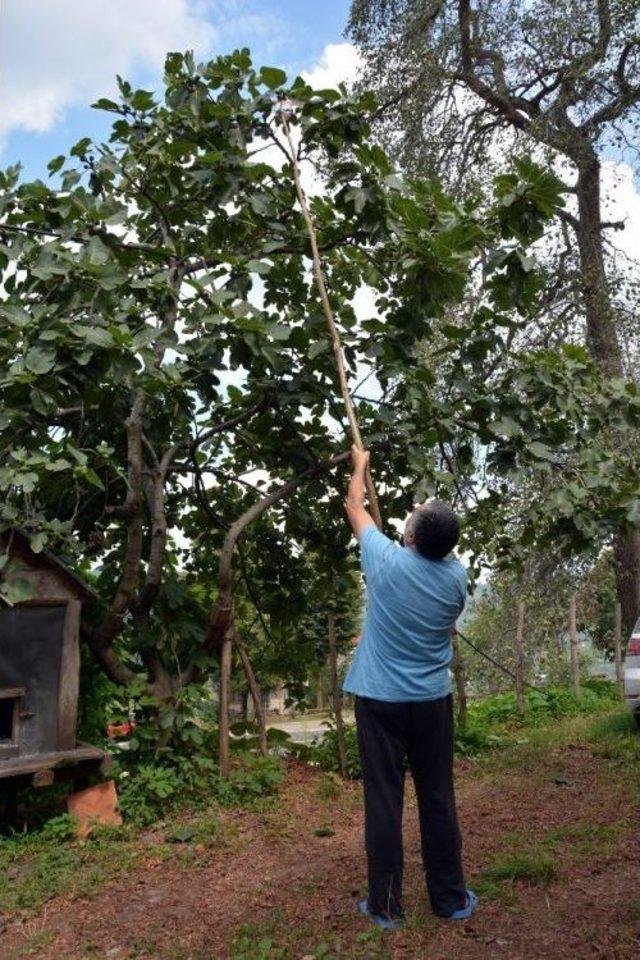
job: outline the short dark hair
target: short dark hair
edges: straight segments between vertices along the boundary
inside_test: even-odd
[[[460,523],[459,519],[452,509],[444,502],[437,500],[432,500],[422,509],[418,510],[413,529],[416,550],[423,556],[429,559],[443,559],[458,543],[460,532]]]

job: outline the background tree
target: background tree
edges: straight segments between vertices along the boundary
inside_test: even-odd
[[[635,167],[640,96],[640,5],[634,0],[577,0],[562,5],[545,0],[525,4],[510,0],[474,3],[470,0],[353,0],[349,30],[365,57],[364,84],[379,92],[383,139],[399,144],[404,164],[414,172],[440,174],[450,184],[472,190],[483,171],[494,169],[500,158],[526,145],[538,147],[542,157],[564,171],[575,205],[560,213],[562,229],[556,246],[543,337],[553,336],[558,326],[566,339],[577,320],[590,353],[605,375],[620,379],[625,371],[624,343],[629,302],[637,303],[637,281],[619,275],[620,257],[607,256],[606,217],[601,189],[603,154],[620,153]],[[640,533],[622,528],[615,539],[619,593],[628,630],[640,611]],[[572,253],[573,237],[578,251],[577,263]],[[635,446],[636,437],[622,441]]]

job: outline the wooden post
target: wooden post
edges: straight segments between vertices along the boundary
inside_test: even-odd
[[[229,777],[230,767],[230,757],[229,753],[230,737],[229,709],[232,647],[231,631],[227,630],[222,645],[220,659],[220,691],[219,714],[219,765],[220,775],[225,778]]]
[[[256,679],[245,644],[237,634],[234,640],[239,651],[248,686],[250,691],[253,703],[256,723],[258,728],[259,750],[261,756],[266,757],[268,754],[267,735],[265,714],[262,702],[260,687]]]
[[[576,697],[580,697],[580,681],[579,658],[578,637],[576,621],[576,598],[574,594],[570,601],[569,627],[570,641],[570,652],[571,674],[573,690]]]
[[[348,775],[347,757],[344,722],[342,710],[342,694],[339,686],[337,644],[335,620],[335,615],[331,610],[328,615],[328,631],[332,702],[333,713],[336,726],[336,732],[339,766],[341,775],[345,780]]]
[[[520,716],[524,716],[525,712],[524,681],[524,654],[523,650],[524,638],[524,625],[525,607],[523,601],[519,601],[517,611],[517,622],[514,649],[515,682],[516,698],[516,703],[517,711]]]
[[[455,633],[452,635],[453,657],[453,671],[456,690],[457,716],[458,723],[460,727],[465,727],[467,718],[467,700],[465,684],[465,668],[459,641]]]
[[[616,681],[620,696],[624,699],[624,678],[622,660],[621,639],[622,641],[622,624],[621,603],[617,602],[615,608],[614,635],[614,653],[615,659]]]

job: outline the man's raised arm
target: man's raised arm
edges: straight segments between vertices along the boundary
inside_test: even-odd
[[[369,451],[361,450],[354,445],[351,449],[353,470],[345,503],[345,507],[349,521],[355,535],[358,539],[368,526],[375,526],[375,522],[365,508],[364,504],[365,496],[365,475],[369,460]]]

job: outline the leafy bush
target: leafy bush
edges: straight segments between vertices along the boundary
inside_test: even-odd
[[[273,795],[282,779],[282,761],[273,757],[261,758],[244,752],[237,760],[228,781],[220,777],[217,764],[213,758],[196,754],[191,757],[182,757],[172,753],[154,763],[147,762],[117,771],[120,809],[126,820],[141,825],[150,825],[175,810],[195,809],[217,803],[224,806],[239,806],[261,797]]]
[[[534,727],[554,719],[597,712],[619,700],[615,684],[596,678],[591,678],[583,682],[580,697],[576,697],[571,687],[562,685],[547,686],[537,689],[527,688],[525,692],[525,715],[522,719],[517,712],[515,692],[495,695],[471,704],[468,710],[467,724],[464,728],[457,726],[454,746],[459,754],[469,755],[501,745],[510,732],[524,726]]]
[[[332,721],[326,721],[323,725],[327,727],[326,733],[312,742],[301,757],[318,766],[322,769],[331,772],[339,772],[338,745],[336,726]],[[350,779],[359,779],[362,775],[358,748],[356,726],[348,723],[345,727],[345,740],[347,763],[347,774]]]
[[[498,694],[473,703],[469,706],[466,727],[456,727],[454,746],[457,753],[468,756],[503,745],[511,733],[525,726],[532,727],[557,719],[574,715],[595,713],[618,701],[616,686],[605,679],[591,678],[583,682],[580,698],[576,698],[570,686],[557,685],[536,689],[527,689],[525,693],[526,714],[523,719],[517,714],[515,693]],[[307,746],[299,745],[292,749],[301,758],[325,770],[335,772],[339,771],[336,730],[334,725],[329,723],[327,733]],[[355,725],[347,725],[345,732],[349,778],[356,779],[361,775]]]

